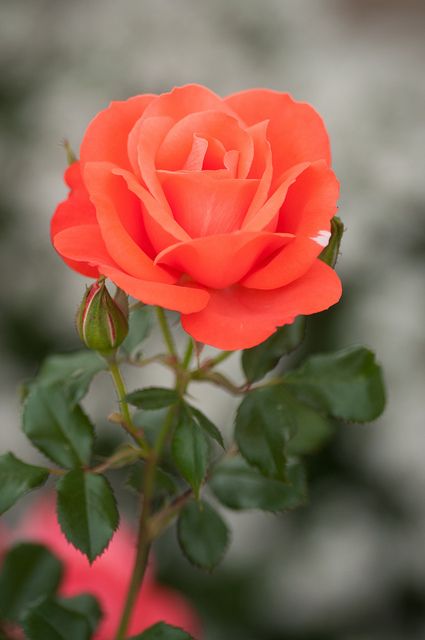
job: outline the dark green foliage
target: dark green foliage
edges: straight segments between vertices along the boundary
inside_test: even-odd
[[[295,508],[306,503],[307,493],[304,470],[299,463],[293,463],[287,466],[288,484],[276,479],[266,477],[250,466],[241,457],[224,462],[216,468],[209,483],[214,493],[223,505],[235,510],[252,509],[259,509],[267,511],[281,511]]]
[[[7,554],[3,561],[0,576],[0,619],[18,622],[26,610],[36,602],[54,594],[59,585],[62,575],[62,566],[59,560],[44,546],[37,544],[21,543],[13,547]]]
[[[28,640],[90,640],[96,628],[101,616],[100,608],[95,598],[90,595],[83,595],[75,598],[49,598],[36,605],[28,611],[23,620],[23,626]]]
[[[198,496],[200,488],[206,474],[208,462],[208,442],[205,433],[200,427],[198,422],[194,417],[192,412],[182,405],[179,410],[177,423],[172,442],[172,455],[177,468],[185,479],[191,486],[196,496]]]
[[[7,510],[20,498],[27,492],[44,484],[49,475],[48,470],[41,467],[27,464],[18,459],[11,453],[7,453],[0,456],[0,515]]]
[[[89,561],[93,562],[107,547],[119,523],[119,517],[113,492],[106,478],[101,475],[77,470],[70,472],[59,481],[57,487],[58,498],[57,507],[58,519],[63,532],[68,540],[88,557]]]
[[[284,479],[286,462],[285,446],[293,434],[293,420],[284,402],[285,394],[280,385],[260,388],[248,393],[243,400],[237,412],[235,424],[235,438],[241,453],[249,463],[257,467],[264,475]]]
[[[271,336],[266,341],[255,347],[242,351],[242,366],[247,379],[251,383],[261,379],[270,371],[275,368],[281,358],[291,352],[299,346],[303,340],[305,333],[306,321],[304,317],[300,316],[292,324],[281,327]]]
[[[126,399],[131,404],[141,409],[148,410],[156,410],[170,406],[177,403],[180,398],[179,394],[174,389],[155,387],[149,387],[134,391],[128,394]]]
[[[153,309],[151,306],[139,304],[132,309],[131,308],[129,319],[129,331],[127,336],[121,346],[132,358],[136,357],[140,354],[141,344],[148,336],[151,330],[153,323]]]
[[[91,381],[96,374],[106,369],[107,365],[105,360],[95,352],[87,350],[82,350],[65,354],[52,355],[47,358],[42,365],[36,379],[36,383],[48,386],[56,383],[60,383],[64,392],[71,403],[76,404],[85,396],[88,391]]]
[[[191,414],[192,418],[207,435],[213,439],[224,449],[224,442],[221,434],[218,428],[211,421],[206,415],[199,410],[189,405],[185,405]]]
[[[181,629],[166,624],[162,622],[159,622],[142,633],[132,637],[128,640],[194,640],[190,635]]]
[[[61,383],[45,385],[34,385],[26,399],[23,414],[23,431],[36,447],[49,458],[59,465],[66,468],[80,467],[89,463],[91,455],[94,437],[94,429],[88,418],[79,405],[70,403]]]
[[[190,562],[203,569],[211,570],[220,562],[229,542],[229,530],[221,517],[207,502],[190,500],[181,511],[178,521],[178,538],[181,549]]]
[[[287,374],[284,379],[298,396],[313,405],[320,407],[333,416],[347,421],[360,422],[367,422],[376,419],[383,411],[385,404],[385,393],[381,367],[376,363],[374,354],[364,347],[354,346],[330,354],[316,355],[310,357],[296,370]]]

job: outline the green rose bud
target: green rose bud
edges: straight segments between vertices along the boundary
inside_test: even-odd
[[[321,253],[319,257],[321,260],[333,268],[337,261],[339,254],[340,245],[344,231],[344,226],[342,222],[338,216],[334,216],[331,221],[331,234],[330,239],[328,244],[325,248]]]
[[[88,288],[77,313],[76,321],[77,329],[81,339],[89,349],[95,350],[105,355],[111,354],[118,348],[125,338],[128,332],[128,315],[123,304],[118,304],[110,295],[104,281],[100,280]]]

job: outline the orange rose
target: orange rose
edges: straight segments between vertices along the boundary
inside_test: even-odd
[[[341,295],[341,283],[333,270],[317,258],[329,239],[330,221],[336,211],[339,184],[330,166],[329,140],[321,118],[308,104],[296,102],[287,94],[261,89],[241,92],[223,99],[202,86],[188,85],[159,96],[141,95],[122,102],[114,102],[92,120],[82,141],[80,161],[67,169],[66,180],[71,190],[69,198],[58,206],[51,224],[52,241],[59,254],[74,270],[91,277],[106,276],[132,296],[144,302],[180,312],[184,329],[196,340],[226,350],[249,348],[267,339],[278,327],[292,322],[296,316],[316,313],[336,303]]]

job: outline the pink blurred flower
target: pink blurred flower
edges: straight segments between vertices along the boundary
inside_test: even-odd
[[[34,505],[11,535],[6,535],[8,545],[22,540],[39,542],[45,545],[64,562],[64,575],[60,588],[61,596],[73,596],[83,593],[90,593],[97,597],[102,608],[104,616],[95,636],[95,640],[111,640],[117,628],[132,570],[135,552],[135,535],[126,524],[122,524],[113,539],[108,549],[90,566],[85,556],[68,543],[59,527],[52,502],[45,500]],[[187,600],[175,591],[159,584],[155,580],[151,561],[146,577],[135,606],[128,633],[130,635],[139,633],[150,626],[160,621],[182,628],[196,638],[200,638],[200,624],[198,616]]]

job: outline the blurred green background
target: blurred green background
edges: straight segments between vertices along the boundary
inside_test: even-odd
[[[0,451],[12,449],[29,459],[37,459],[19,429],[19,383],[34,373],[45,354],[79,347],[72,320],[84,288],[84,279],[66,269],[50,246],[48,226],[52,211],[66,193],[61,178],[66,159],[60,142],[66,135],[77,150],[88,121],[112,99],[123,99],[136,93],[165,91],[177,84],[200,82],[223,94],[254,86],[271,87],[312,103],[323,115],[331,136],[335,170],[342,183],[340,214],[347,228],[338,268],[346,289],[339,307],[310,321],[308,348],[315,352],[362,342],[374,349],[384,367],[390,402],[382,419],[371,426],[344,425],[333,442],[310,461],[311,499],[308,508],[282,516],[224,513],[234,530],[232,545],[223,564],[211,577],[194,570],[177,553],[172,531],[157,547],[157,563],[161,578],[190,595],[205,623],[205,640],[423,640],[425,636],[425,375],[424,316],[425,185],[424,174],[425,122],[424,53],[425,4],[420,0],[212,0],[0,0],[0,244],[1,311],[0,320]],[[225,432],[231,425],[234,402],[202,387],[196,397]],[[101,420],[111,409],[111,387],[107,378],[97,382],[87,409]],[[227,371],[236,378],[240,375],[237,358],[230,360]],[[163,372],[153,370],[148,380],[165,383]]]

